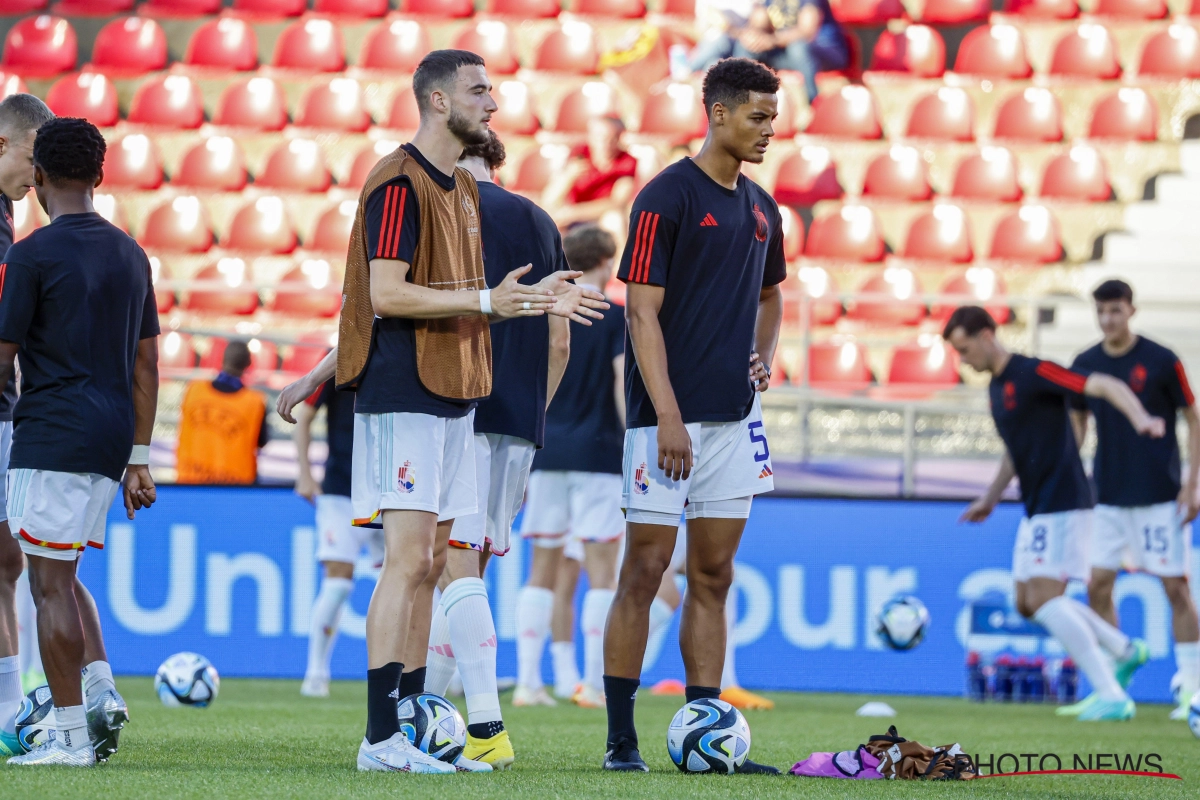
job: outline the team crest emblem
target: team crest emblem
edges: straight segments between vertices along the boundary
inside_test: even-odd
[[[397,486],[400,491],[411,494],[415,487],[415,470],[412,466],[410,461],[405,461],[398,471],[398,475]]]
[[[1003,397],[1004,408],[1009,411],[1015,410],[1017,406],[1016,388],[1013,382],[1009,381],[1004,384]]]
[[[765,215],[760,208],[758,204],[754,204],[752,211],[756,221],[756,227],[755,236],[758,242],[766,242],[768,234],[768,223]]]
[[[647,463],[643,462],[635,471],[633,479],[633,487],[635,494],[642,495],[648,494],[649,487]]]
[[[1147,377],[1147,371],[1144,365],[1139,363],[1134,366],[1130,373],[1129,384],[1132,389],[1135,393],[1141,393],[1145,388]]]

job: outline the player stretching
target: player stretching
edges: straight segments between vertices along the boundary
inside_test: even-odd
[[[20,357],[22,392],[16,408],[10,468],[7,478],[9,519],[28,561],[42,656],[55,707],[56,737],[29,753],[9,760],[9,764],[90,766],[113,753],[128,713],[112,681],[95,606],[76,580],[77,561],[86,546],[103,548],[106,516],[124,475],[124,502],[129,518],[155,501],[155,489],[147,466],[158,392],[157,355],[158,320],[148,258],[134,240],[94,212],[91,193],[101,180],[106,141],[94,126],[81,119],[54,119],[40,127],[33,150],[35,193],[52,222],[10,248],[0,269],[0,383],[10,377],[14,355]]]
[[[774,488],[758,393],[767,390],[783,310],[779,284],[786,278],[781,217],[771,196],[740,173],[743,162],[760,163],[773,133],[779,79],[769,68],[749,59],[726,59],[709,70],[704,81],[704,100],[710,126],[700,153],[669,166],[636,197],[618,277],[628,283],[626,366],[627,430],[624,447],[624,497],[627,525],[626,552],[605,635],[605,690],[609,724],[605,770],[648,771],[638,751],[633,711],[646,642],[650,607],[673,552],[681,511],[688,517],[687,581],[680,635],[689,701],[719,697],[726,632],[725,604],[733,574],[733,560],[755,495]],[[779,772],[747,761],[743,771]]]
[[[10,374],[0,396],[0,757],[19,755],[22,751],[15,738],[14,720],[23,697],[19,664],[16,588],[24,568],[24,559],[18,544],[11,534],[6,512],[3,477],[7,470],[12,437],[13,409],[17,399],[15,384]],[[0,259],[14,241],[13,202],[25,197],[33,183],[32,151],[36,130],[54,115],[41,100],[30,94],[14,94],[0,102]]]
[[[1149,412],[1168,421],[1163,439],[1139,437],[1124,418],[1107,405],[1090,399],[1085,409],[1074,412],[1081,442],[1088,426],[1088,411],[1096,420],[1098,441],[1094,462],[1094,476],[1097,492],[1091,578],[1088,589],[1090,607],[1115,626],[1118,622],[1111,592],[1126,555],[1130,566],[1158,576],[1171,603],[1181,704],[1171,712],[1171,719],[1186,719],[1189,699],[1200,687],[1200,629],[1188,579],[1192,534],[1190,522],[1197,516],[1197,478],[1200,473],[1200,419],[1182,363],[1172,351],[1130,330],[1129,322],[1135,311],[1132,288],[1123,281],[1109,279],[1092,292],[1104,340],[1078,356],[1072,367],[1081,371],[1105,373],[1126,382]],[[1181,482],[1180,454],[1174,424],[1177,411],[1181,409],[1188,426],[1188,466],[1186,480]],[[1119,651],[1127,645],[1124,639],[1113,639],[1111,647]],[[1137,642],[1141,659],[1145,660],[1144,644]]]
[[[988,491],[968,507],[961,519],[972,522],[986,521],[1013,477],[1018,476],[1026,514],[1018,529],[1012,568],[1017,612],[1044,625],[1082,669],[1095,690],[1095,700],[1079,713],[1079,719],[1089,721],[1131,719],[1136,707],[1123,688],[1145,659],[1145,650],[1136,646],[1088,607],[1064,594],[1069,579],[1088,581],[1088,554],[1092,522],[1092,494],[1081,463],[1068,410],[1070,400],[1085,396],[1105,401],[1126,417],[1141,435],[1163,437],[1164,420],[1150,415],[1125,383],[1108,375],[1093,373],[1089,376],[1046,361],[1008,352],[996,338],[996,323],[983,307],[959,307],[946,323],[943,336],[974,370],[991,373],[989,396],[992,416],[1007,453]],[[1116,673],[1103,651],[1107,649],[1116,660]],[[1124,649],[1113,647],[1123,641]]]

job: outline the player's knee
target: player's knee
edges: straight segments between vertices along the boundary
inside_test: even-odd
[[[1164,590],[1172,607],[1173,611],[1176,615],[1191,610],[1193,603],[1189,585],[1186,579],[1181,577],[1174,578],[1163,578],[1163,584]]]
[[[688,587],[689,591],[723,603],[732,584],[734,572],[732,563],[722,564],[700,565],[690,566],[688,572]]]
[[[641,599],[646,599],[647,603],[652,601],[659,588],[663,574],[669,566],[670,561],[669,557],[665,559],[660,558],[653,554],[648,554],[647,557],[627,560],[622,570],[620,585],[622,590],[628,592]]]
[[[17,582],[23,570],[23,561],[20,557],[11,559],[3,559],[0,563],[0,591],[2,591],[7,587],[9,591]]]

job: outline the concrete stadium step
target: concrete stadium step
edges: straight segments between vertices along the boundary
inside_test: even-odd
[[[1194,265],[1200,269],[1200,233],[1194,234],[1160,231],[1149,234],[1109,233],[1104,237],[1102,261],[1107,264],[1140,264],[1157,263],[1179,265]]]

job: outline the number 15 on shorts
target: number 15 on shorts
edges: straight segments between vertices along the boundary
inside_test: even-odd
[[[754,454],[754,460],[759,463],[769,461],[770,455],[767,440],[763,430],[763,422],[759,420],[748,422],[748,428],[750,441],[756,446],[756,450]]]

